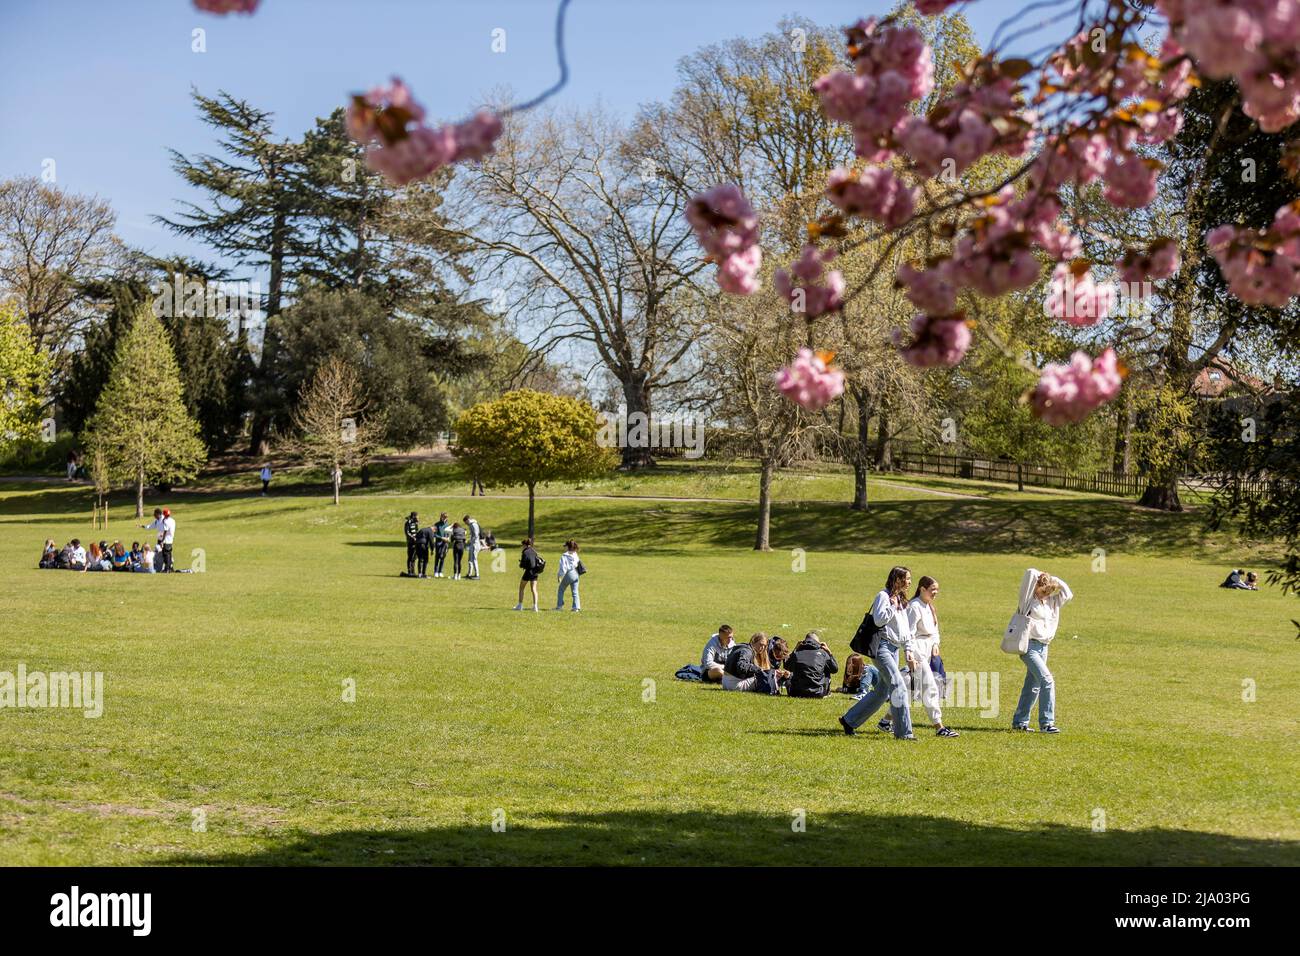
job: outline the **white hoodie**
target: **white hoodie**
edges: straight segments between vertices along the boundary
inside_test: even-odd
[[[1028,639],[1045,644],[1050,643],[1054,637],[1057,629],[1061,607],[1073,597],[1072,592],[1066,583],[1059,578],[1053,577],[1049,580],[1059,589],[1042,601],[1034,595],[1037,580],[1041,572],[1036,569],[1030,568],[1025,572],[1020,589],[1018,610],[1028,618]]]
[[[884,629],[884,638],[907,653],[913,652],[913,628],[906,606],[898,607],[891,601],[888,592],[883,589],[877,595],[871,607],[871,614],[876,625]]]
[[[914,641],[918,655],[929,657],[940,644],[940,637],[935,613],[933,607],[927,604],[919,596],[912,599],[907,606],[908,615],[914,632]]]

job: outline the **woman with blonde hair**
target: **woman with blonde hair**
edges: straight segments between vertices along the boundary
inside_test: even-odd
[[[1074,596],[1064,581],[1047,573],[1029,568],[1022,579],[1018,609],[1013,617],[1003,644],[1005,650],[1012,642],[1027,670],[1026,678],[1012,721],[1013,730],[1030,731],[1029,721],[1034,702],[1038,702],[1040,731],[1051,734],[1060,733],[1054,722],[1055,689],[1053,676],[1047,665],[1049,646],[1056,633],[1061,608]]]
[[[722,679],[722,689],[729,691],[748,691],[772,693],[772,684],[768,677],[773,667],[768,651],[769,639],[765,633],[759,632],[753,635],[747,644],[736,644],[728,654]]]

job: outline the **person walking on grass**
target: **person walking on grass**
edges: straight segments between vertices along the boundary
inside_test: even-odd
[[[467,580],[475,580],[479,579],[478,554],[483,546],[481,530],[478,521],[467,514],[462,519],[467,530],[468,540],[467,546],[468,558],[468,567]]]
[[[450,533],[450,539],[453,556],[453,580],[460,580],[462,572],[462,565],[467,543],[467,535],[465,529],[457,522],[452,525]]]
[[[571,591],[572,611],[577,612],[581,610],[579,591],[579,577],[584,570],[578,553],[579,547],[575,539],[569,539],[565,544],[565,549],[560,558],[557,574],[558,586],[556,611],[563,611],[566,587]]]
[[[443,512],[433,527],[434,535],[434,578],[444,577],[443,571],[448,548],[451,538],[451,528],[447,521],[447,513]]]
[[[262,487],[261,496],[266,496],[272,477],[272,471],[268,463],[264,463],[260,472],[260,479],[262,483]]]
[[[912,630],[908,613],[906,593],[911,584],[910,569],[897,565],[889,572],[885,587],[876,596],[868,613],[877,631],[871,641],[872,657],[879,672],[880,682],[838,719],[845,734],[851,735],[888,700],[891,716],[881,720],[878,726],[885,731],[892,731],[896,739],[916,740],[912,730],[908,697],[898,662],[898,651],[902,649],[909,667],[916,667]]]
[[[519,588],[518,602],[513,609],[517,611],[522,611],[525,591],[526,586],[531,588],[533,611],[538,611],[538,596],[537,581],[545,566],[545,561],[535,549],[531,538],[524,538],[521,544],[522,551],[519,563],[522,573]]]
[[[417,513],[413,510],[405,519],[403,528],[407,547],[407,563],[405,577],[416,577],[416,562],[418,554],[418,537],[421,531]]]
[[[1040,731],[1054,735],[1060,732],[1055,723],[1055,693],[1054,678],[1047,665],[1049,647],[1056,634],[1061,608],[1074,596],[1064,581],[1047,573],[1031,568],[1025,572],[1021,582],[1018,611],[1027,641],[1026,648],[1019,656],[1026,666],[1026,677],[1012,721],[1013,730],[1028,731],[1031,711],[1037,700]],[[1017,624],[1014,616],[1011,625]]]
[[[940,638],[934,602],[939,592],[938,582],[930,576],[921,576],[913,600],[907,606],[914,634],[913,646],[917,663],[911,670],[913,689],[919,691],[921,700],[939,737],[954,738],[960,735],[943,724],[938,683],[931,661],[939,655]]]

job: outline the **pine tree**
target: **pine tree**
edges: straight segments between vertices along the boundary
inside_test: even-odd
[[[146,483],[180,481],[195,475],[206,460],[207,450],[198,436],[199,426],[186,410],[178,367],[167,332],[148,307],[137,308],[131,328],[118,343],[108,381],[101,394],[95,412],[87,424],[90,453],[102,452],[111,479],[132,482],[136,489],[136,517],[144,515],[144,490]]]

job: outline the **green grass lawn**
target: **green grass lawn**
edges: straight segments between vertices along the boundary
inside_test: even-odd
[[[253,472],[173,494],[180,567],[201,547],[205,573],[167,577],[35,571],[42,539],[91,538],[88,492],[56,485],[0,484],[0,572],[5,578],[0,669],[103,671],[106,709],[98,720],[68,710],[0,709],[0,864],[349,863],[801,863],[1300,864],[1296,738],[1300,675],[1296,601],[1274,591],[1226,592],[1216,587],[1230,565],[1267,566],[1274,549],[1203,534],[1196,515],[1155,515],[1114,499],[903,476],[871,483],[872,511],[857,515],[843,507],[851,473],[798,473],[779,480],[770,554],[750,552],[755,507],[744,502],[555,498],[538,502],[539,539],[553,570],[564,537],[583,541],[583,614],[515,613],[516,553],[527,505],[516,498],[467,499],[465,483],[442,466],[379,470],[373,489],[332,507],[305,475],[282,475],[271,498],[252,495]],[[945,712],[960,739],[935,739],[917,706],[918,742],[896,742],[875,730],[845,739],[835,725],[847,698],[807,701],[734,694],[672,680],[720,621],[793,638],[816,626],[841,658],[864,608],[894,561],[939,578],[946,667],[999,678],[996,717],[970,705]],[[1008,730],[1024,667],[997,647],[1028,563],[1060,574],[1075,590],[1050,657],[1058,685],[1058,738]],[[410,510],[474,514],[508,546],[504,570],[474,582],[402,580],[401,517]],[[746,466],[674,465],[649,478],[619,476],[549,494],[737,498],[752,495],[755,475]],[[121,499],[108,536],[142,537]],[[552,572],[542,580],[543,607],[554,601]],[[1094,549],[1105,549],[1105,572],[1094,572]],[[343,701],[344,681],[355,680],[355,702]],[[791,570],[799,547],[807,570]]]

